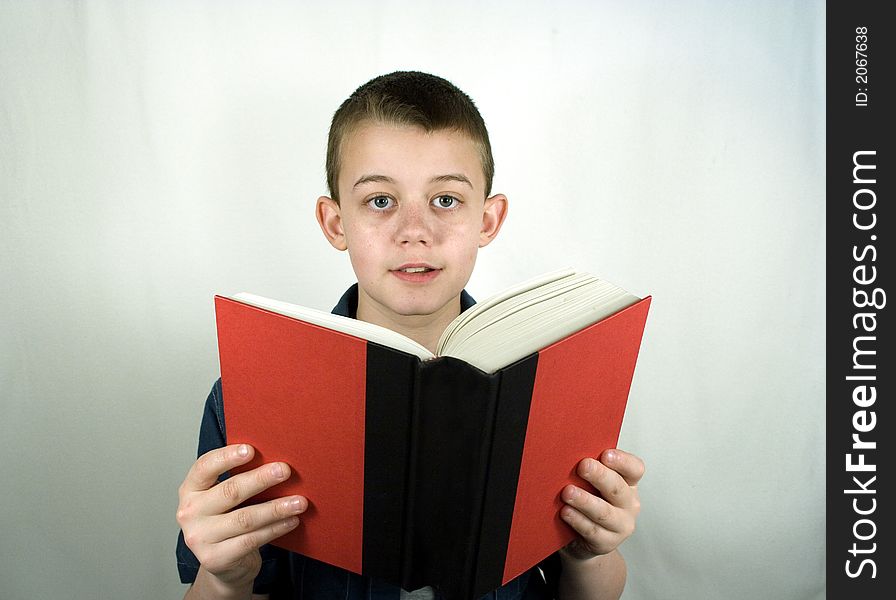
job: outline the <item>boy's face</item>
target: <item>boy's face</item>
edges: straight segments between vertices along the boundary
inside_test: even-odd
[[[339,182],[340,204],[325,196],[318,200],[317,216],[326,237],[336,249],[348,250],[353,268],[359,282],[359,317],[381,323],[426,326],[427,320],[451,318],[460,312],[459,295],[471,275],[479,248],[488,244],[496,236],[506,214],[507,200],[501,194],[485,199],[485,180],[476,146],[464,133],[444,130],[427,133],[420,128],[368,123],[363,125],[344,141]]]

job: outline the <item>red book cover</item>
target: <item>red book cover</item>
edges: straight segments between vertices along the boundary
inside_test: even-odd
[[[272,461],[284,461],[292,467],[291,478],[255,498],[260,501],[297,493],[309,497],[309,509],[302,517],[303,525],[279,540],[281,546],[354,572],[361,571],[363,501],[366,341],[220,297],[215,298],[221,373],[225,404],[225,423],[228,443],[251,443],[257,450],[253,461],[240,470],[247,470]]]
[[[560,491],[569,483],[588,489],[590,485],[575,474],[578,463],[585,457],[598,457],[604,450],[616,447],[650,302],[648,298],[540,351],[522,458],[504,577],[507,582],[573,540],[574,532],[558,517],[561,506]]]

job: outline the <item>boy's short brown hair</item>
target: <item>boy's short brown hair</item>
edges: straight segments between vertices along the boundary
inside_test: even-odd
[[[455,130],[467,134],[478,148],[485,178],[485,197],[490,195],[494,171],[494,163],[487,130],[481,115],[470,97],[450,82],[438,76],[416,71],[396,71],[373,79],[359,87],[343,102],[334,115],[329,132],[326,162],[327,182],[331,197],[338,203],[338,177],[341,166],[341,148],[345,139],[365,122],[417,126],[428,133],[440,130]]]

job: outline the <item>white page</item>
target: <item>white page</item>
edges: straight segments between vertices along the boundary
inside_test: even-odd
[[[403,335],[378,325],[307,307],[267,298],[253,294],[242,292],[229,297],[234,300],[298,319],[302,321],[338,331],[360,338],[364,339],[417,356],[423,360],[431,359],[435,356],[422,345]]]

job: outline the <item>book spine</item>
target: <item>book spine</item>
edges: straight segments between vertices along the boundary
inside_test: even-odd
[[[497,379],[457,359],[442,358],[420,365],[411,448],[413,459],[409,466],[408,500],[410,521],[406,530],[402,587],[411,590],[430,584],[444,600],[468,600],[472,597],[483,515],[483,502],[488,474],[488,461],[491,450],[497,395]]]
[[[478,598],[504,583],[506,560],[522,458],[539,355],[536,353],[496,372],[494,429],[487,459],[488,464],[478,539],[480,539],[471,598]]]
[[[367,381],[365,411],[365,444],[362,573],[391,582],[401,582],[404,574],[404,557],[410,555],[404,546],[411,541],[407,532],[409,507],[413,501],[412,490],[409,486],[411,462],[415,453],[412,449],[416,402],[419,358],[373,343],[367,343]]]
[[[472,600],[499,586],[498,582],[476,594],[476,586],[483,549],[491,541],[482,539],[482,534],[486,512],[485,500],[489,492],[489,479],[493,467],[491,460],[495,442],[495,433],[498,429],[497,414],[500,376],[491,374],[488,379],[488,385],[483,388],[484,412],[481,426],[480,443],[474,446],[478,451],[473,467],[476,479],[470,501],[470,508],[468,528],[470,541],[472,540],[471,550],[467,556],[463,568],[464,577],[462,593],[464,598]]]
[[[401,529],[401,568],[400,579],[402,587],[410,592],[424,584],[416,585],[415,540],[416,489],[418,475],[420,448],[420,435],[423,403],[422,384],[423,363],[418,361],[414,368],[412,388],[409,398],[408,413],[408,428],[406,434],[406,466],[403,493],[403,509]]]

